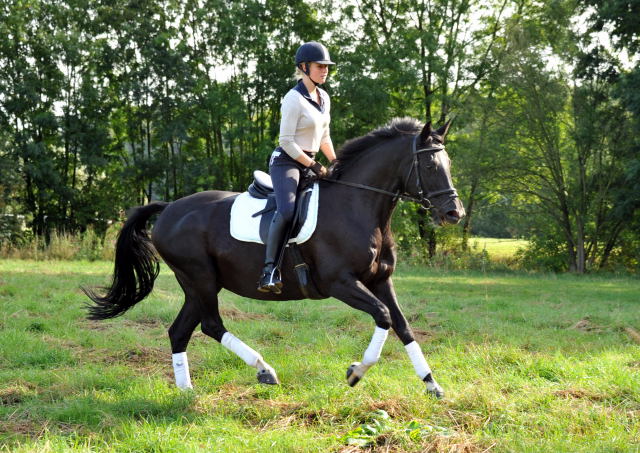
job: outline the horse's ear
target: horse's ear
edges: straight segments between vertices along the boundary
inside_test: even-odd
[[[446,135],[449,129],[451,122],[451,120],[448,120],[445,124],[436,131],[436,134],[439,135],[444,138]]]
[[[425,141],[430,137],[432,132],[431,121],[428,121],[422,130],[420,134],[420,138],[421,142]]]

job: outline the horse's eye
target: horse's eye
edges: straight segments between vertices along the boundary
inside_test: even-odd
[[[432,154],[430,154],[428,159],[426,160],[425,165],[428,170],[432,170],[436,168],[437,163],[436,162],[435,156]]]

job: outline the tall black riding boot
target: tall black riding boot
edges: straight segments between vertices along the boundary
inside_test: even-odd
[[[258,290],[262,292],[272,292],[276,294],[281,294],[282,283],[279,269],[276,266],[279,255],[287,229],[287,223],[280,213],[276,211],[270,225],[268,236],[266,243],[265,264],[262,274],[258,283]]]

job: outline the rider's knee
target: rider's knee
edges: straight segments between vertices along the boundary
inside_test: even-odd
[[[294,206],[285,206],[280,208],[279,207],[278,212],[283,220],[287,223],[289,223],[293,220],[294,214]]]

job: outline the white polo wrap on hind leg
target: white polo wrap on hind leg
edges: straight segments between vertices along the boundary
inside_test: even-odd
[[[259,361],[262,361],[262,356],[254,350],[232,334],[226,331],[221,340],[221,344],[226,348],[234,353],[244,361],[248,365],[252,367],[256,367]]]
[[[382,349],[387,339],[389,330],[382,329],[376,326],[375,330],[370,343],[364,354],[361,364],[368,369],[368,368],[377,363],[381,355]]]
[[[431,370],[423,354],[419,345],[416,341],[414,341],[404,346],[413,364],[415,370],[420,379],[424,379],[427,375],[431,373]]]
[[[270,372],[274,376],[276,376],[275,370],[263,359],[261,355],[232,334],[226,331],[221,340],[221,344],[226,348],[237,355],[239,357],[248,365],[255,368],[259,371],[266,370]]]
[[[172,354],[172,359],[174,371],[175,378],[177,387],[181,389],[189,389],[193,388],[190,377],[188,361],[186,352]]]

